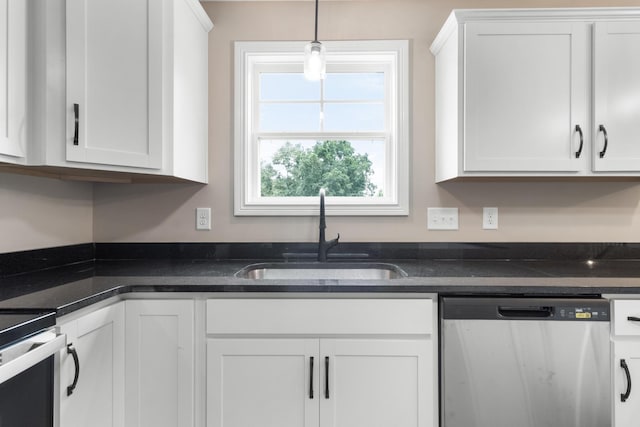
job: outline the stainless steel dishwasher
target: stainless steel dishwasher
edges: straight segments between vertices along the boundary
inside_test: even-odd
[[[609,325],[609,302],[601,299],[500,298],[442,297],[441,302],[441,422],[443,427],[604,427],[611,426],[611,387]]]

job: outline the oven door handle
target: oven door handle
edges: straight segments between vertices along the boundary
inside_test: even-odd
[[[66,335],[62,334],[63,335],[58,335],[54,338],[45,342],[22,355],[0,366],[0,384],[14,377],[42,361],[54,355],[63,348],[65,347],[66,341]]]

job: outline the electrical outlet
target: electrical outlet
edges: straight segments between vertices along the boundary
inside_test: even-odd
[[[196,230],[211,230],[211,208],[196,208]]]
[[[482,229],[493,230],[498,229],[498,207],[483,207],[483,222]]]
[[[458,208],[428,208],[428,230],[458,230]]]

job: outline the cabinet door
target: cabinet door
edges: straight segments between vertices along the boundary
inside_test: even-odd
[[[319,422],[319,402],[320,398],[318,349],[319,343],[317,339],[259,339],[209,339],[207,345],[207,427],[317,427]]]
[[[593,167],[595,171],[640,171],[640,22],[599,22],[595,24],[594,45],[594,136],[594,163]],[[607,140],[605,144],[605,131]]]
[[[434,401],[434,370],[432,341],[427,339],[411,340],[377,339],[373,340],[343,339],[322,339],[321,344],[321,427],[435,427],[437,419],[437,408]]]
[[[583,23],[512,23],[465,23],[464,50],[464,171],[499,172],[574,172],[586,168],[587,149],[580,150],[580,137],[577,124],[585,136],[587,131],[588,75],[588,26]]]
[[[26,105],[27,91],[26,87],[27,75],[26,47],[27,29],[26,0],[0,0],[0,161],[14,163],[22,163],[26,154]]]
[[[160,427],[189,427],[194,425],[194,306],[193,300],[127,300],[126,305],[126,374],[125,425],[131,427],[149,426]]]
[[[80,373],[77,384],[71,395],[67,394],[67,387],[73,383],[75,368],[73,357],[65,350],[61,351],[60,364],[60,427],[123,427],[124,420],[124,303],[117,304],[104,308],[61,326],[61,332],[67,334],[67,342],[76,350],[80,365]]]
[[[162,164],[162,121],[163,13],[164,1],[130,0],[66,0],[67,47],[67,142],[67,161],[148,168],[160,168]]]
[[[636,425],[637,421],[640,416],[640,340],[617,340],[613,342],[612,376],[614,385],[613,390],[613,419],[614,417],[613,427],[626,427]],[[627,377],[628,372],[629,380]]]

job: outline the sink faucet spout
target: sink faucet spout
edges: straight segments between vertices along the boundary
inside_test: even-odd
[[[325,200],[324,202],[325,193],[324,189],[320,189],[320,215],[319,234],[318,253],[317,260],[320,262],[327,262],[327,254],[329,250],[338,244],[339,239],[340,235],[338,234],[336,239],[326,241],[325,234],[326,225],[325,210]]]

